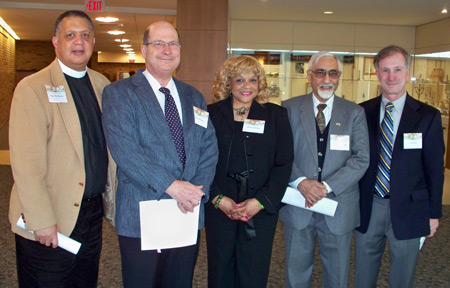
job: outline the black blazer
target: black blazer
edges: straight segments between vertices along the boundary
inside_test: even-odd
[[[400,240],[410,239],[428,235],[430,233],[429,220],[442,217],[442,199],[444,176],[444,161],[443,156],[445,149],[440,111],[407,95],[404,108],[399,125],[395,141],[391,165],[390,190],[391,221],[395,237]],[[381,96],[360,104],[365,110],[368,124],[370,147],[370,164],[368,170],[360,181],[360,200],[361,222],[357,230],[363,233],[367,232],[371,214],[378,158],[380,112]],[[422,133],[422,149],[404,149],[404,133]]]
[[[266,103],[261,105],[254,101],[249,112],[248,119],[265,120],[264,134],[250,133],[244,132],[246,153],[249,175],[248,184],[249,190],[248,198],[255,198],[264,206],[266,211],[271,214],[277,213],[280,207],[280,203],[288,183],[291,172],[293,160],[293,140],[292,133],[288,118],[286,109],[280,106],[270,103]],[[219,150],[219,158],[216,170],[216,174],[210,192],[210,199],[214,199],[217,195],[222,194],[226,195],[226,181],[231,141],[233,139],[234,121],[232,106],[232,97],[207,106],[210,114],[210,118],[215,127]]]

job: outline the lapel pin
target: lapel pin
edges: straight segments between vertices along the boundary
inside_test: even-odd
[[[340,127],[341,125],[341,123],[335,123],[337,124],[335,125]]]

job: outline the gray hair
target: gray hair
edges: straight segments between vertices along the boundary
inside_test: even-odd
[[[308,70],[311,71],[312,71],[312,67],[314,67],[321,58],[326,57],[332,57],[337,60],[338,65],[338,69],[341,73],[343,69],[343,67],[341,61],[334,55],[327,51],[321,51],[313,55],[312,56],[308,64],[309,66]]]

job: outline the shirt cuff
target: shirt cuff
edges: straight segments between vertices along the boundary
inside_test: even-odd
[[[333,191],[329,185],[324,181],[321,182],[326,186],[327,192],[328,193],[332,192]]]
[[[295,180],[289,183],[289,186],[293,188],[298,189],[298,186],[300,182],[308,178],[305,177],[300,177]]]

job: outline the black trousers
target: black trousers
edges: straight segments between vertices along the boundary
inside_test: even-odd
[[[266,287],[269,272],[273,240],[278,219],[278,214],[270,215],[263,210],[253,217],[254,224],[256,232],[256,237],[248,239],[245,229],[245,222],[231,220],[219,209],[215,209],[213,205],[207,204],[205,210],[206,214],[205,221],[208,262],[208,288],[257,288]]]
[[[79,288],[97,287],[99,263],[102,241],[102,223],[103,219],[102,202],[102,198],[98,196],[90,201],[83,201],[80,210],[76,225],[70,237],[82,243],[79,251],[77,255],[71,253],[58,247],[54,248],[43,245],[36,241],[26,239],[16,234],[16,253],[18,280],[19,287],[27,288],[36,287],[46,287],[58,288],[81,287]]]
[[[163,249],[160,254],[153,250],[141,251],[141,239],[122,236],[118,235],[121,255],[123,284],[125,288],[136,288],[140,287],[147,288],[153,287],[172,288],[188,288],[192,287],[192,283],[194,271],[199,249],[200,233],[198,233],[197,244],[180,248],[168,249]]]

